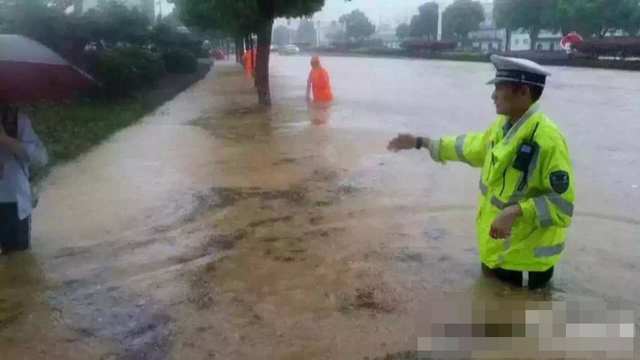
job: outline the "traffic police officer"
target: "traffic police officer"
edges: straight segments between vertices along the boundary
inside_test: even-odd
[[[554,266],[563,254],[566,229],[570,226],[574,208],[574,185],[569,153],[564,137],[555,124],[540,111],[538,101],[542,94],[549,73],[539,65],[529,60],[510,58],[495,55],[490,58],[496,68],[496,77],[488,83],[496,86],[492,96],[498,115],[497,119],[484,131],[436,139],[425,138],[401,134],[389,143],[389,149],[395,152],[414,148],[427,150],[433,160],[443,164],[449,161],[462,162],[482,170],[479,186],[480,192],[476,223],[479,256],[484,274],[494,276],[515,286],[524,286],[524,273],[528,273],[528,288],[533,289],[544,287],[553,275]]]

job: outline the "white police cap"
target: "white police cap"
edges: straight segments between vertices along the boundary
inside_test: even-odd
[[[492,55],[491,60],[496,69],[496,77],[486,84],[511,83],[519,83],[544,87],[546,83],[546,78],[551,75],[548,71],[538,64],[532,61],[524,59],[505,57],[496,55]]]

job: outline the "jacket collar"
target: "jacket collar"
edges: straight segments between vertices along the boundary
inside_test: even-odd
[[[538,102],[537,102],[532,105],[522,117],[513,125],[506,135],[503,141],[506,146],[509,142],[523,125],[535,114],[540,110],[540,106]],[[509,119],[507,119],[503,127],[503,131],[508,125]]]
[[[498,140],[497,144],[493,147],[491,151],[494,161],[490,176],[487,180],[487,185],[491,184],[501,179],[506,168],[512,165],[515,153],[522,140],[526,138],[533,126],[529,126],[535,122],[529,121],[540,112],[538,103],[532,105],[529,109],[508,131],[502,140]],[[503,131],[507,128],[509,120],[507,118],[499,131]],[[508,192],[512,189],[506,189]]]

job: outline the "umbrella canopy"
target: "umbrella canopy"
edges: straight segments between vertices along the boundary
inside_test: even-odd
[[[0,35],[0,102],[14,103],[21,102],[28,102],[44,100],[59,100],[73,95],[78,91],[88,88],[93,82],[92,78],[63,59],[58,55],[40,43],[20,35]]]
[[[576,43],[582,41],[582,37],[576,33],[572,32],[565,36],[561,39],[561,46],[564,48],[569,48],[572,43]]]

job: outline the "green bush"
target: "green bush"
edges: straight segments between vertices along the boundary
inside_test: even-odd
[[[168,73],[191,74],[196,73],[198,66],[198,62],[196,57],[190,52],[186,50],[181,49],[177,49],[168,51],[163,54],[163,59]]]
[[[145,88],[152,87],[160,79],[165,75],[165,67],[162,59],[158,56],[146,50],[136,47],[124,47],[103,51],[98,57],[95,69],[95,76],[103,85],[103,91],[109,97],[125,97]]]

